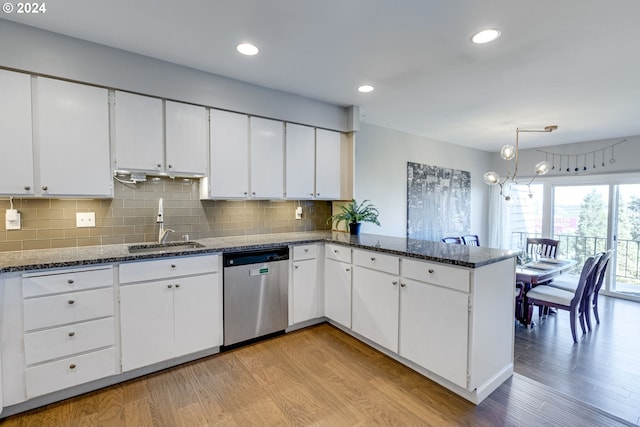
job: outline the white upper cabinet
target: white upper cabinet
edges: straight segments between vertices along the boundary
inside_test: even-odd
[[[316,174],[315,197],[319,199],[341,199],[341,193],[342,171],[346,168],[342,165],[345,156],[342,155],[342,135],[338,132],[321,129],[316,129]]]
[[[286,197],[290,199],[309,199],[315,197],[315,129],[311,127],[287,123],[286,126]]]
[[[259,118],[251,117],[250,122],[250,169],[251,197],[263,199],[276,199],[284,197],[284,122]]]
[[[165,101],[165,116],[166,172],[170,174],[187,174],[206,175],[208,160],[208,110],[204,107],[170,101]]]
[[[112,182],[110,162],[108,90],[96,87],[39,77],[35,81],[35,94],[34,141],[37,148],[36,169],[36,177],[39,173],[39,193],[45,196],[89,196],[112,197]]]
[[[114,124],[115,129],[114,140],[115,152],[114,165],[116,170],[164,171],[163,107],[161,99],[138,95],[116,90],[114,108],[115,113]]]
[[[249,186],[249,120],[247,115],[228,112],[212,109],[210,116],[210,147],[211,155],[210,163],[211,164],[209,198],[247,198]]]
[[[0,194],[9,194],[14,195],[33,194],[34,188],[31,97],[31,75],[0,70],[0,115],[2,122],[0,129],[0,175]]]
[[[342,135],[338,132],[319,129],[288,123],[286,134],[286,199],[341,199],[342,172],[346,166],[346,162],[344,161]]]

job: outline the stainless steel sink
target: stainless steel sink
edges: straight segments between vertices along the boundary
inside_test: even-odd
[[[190,249],[201,248],[206,247],[198,242],[190,241],[186,241],[184,242],[176,242],[132,245],[128,247],[129,253],[161,252],[166,251],[179,251],[182,249]]]

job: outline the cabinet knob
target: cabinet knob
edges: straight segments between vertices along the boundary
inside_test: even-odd
[[[70,337],[71,337],[75,336],[75,332],[71,331],[73,332],[69,332],[68,335]]]
[[[294,269],[298,269],[299,267],[300,266],[296,265],[295,264]]]
[[[162,166],[159,162],[156,166],[157,168],[161,168]]]
[[[320,193],[316,193],[316,196],[320,197]]]
[[[178,288],[180,287],[180,284],[176,284],[175,287]]]
[[[433,274],[434,273],[434,269],[428,269],[428,273]]]
[[[314,196],[314,193],[309,193],[310,196]]]
[[[348,272],[352,269],[349,268],[344,269]]]
[[[48,190],[48,186],[44,186],[44,185],[40,188],[44,191],[47,191]]]
[[[308,253],[309,251],[308,247],[307,249],[306,247],[304,250],[305,253]]]
[[[392,281],[392,283],[394,286],[398,284],[398,281]]]
[[[406,284],[401,282],[400,285],[402,287],[406,287]]]
[[[69,301],[68,299],[68,304],[71,305],[73,305],[75,302],[75,300],[71,299]]]
[[[336,253],[340,252],[336,249],[334,251],[334,253],[338,254]]]
[[[169,168],[171,169],[172,168],[172,164],[169,164],[168,167]]]
[[[245,196],[249,193],[245,191],[245,192],[242,193],[244,194]]]
[[[29,191],[31,190],[31,187],[29,186],[24,186],[24,190]]]
[[[74,369],[75,369],[77,365],[72,363],[72,364],[69,365],[69,369],[73,370]]]
[[[174,269],[176,268],[176,265],[175,264],[171,264],[171,268]]]
[[[377,259],[375,257],[371,257],[370,259],[371,261],[375,261]]]
[[[168,288],[172,288],[174,286],[172,284],[168,284],[167,286]]]
[[[256,194],[256,192],[252,192],[252,195],[255,196]]]
[[[68,279],[67,282],[69,284],[74,284],[74,280],[72,279]]]

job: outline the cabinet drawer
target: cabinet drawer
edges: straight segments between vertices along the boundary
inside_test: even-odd
[[[388,255],[378,252],[358,250],[353,250],[353,264],[396,275],[399,275],[399,257],[392,255]]]
[[[25,334],[24,339],[26,364],[29,365],[96,349],[114,345],[114,322],[113,317],[101,319]]]
[[[302,245],[293,247],[293,259],[296,260],[312,259],[317,257],[318,246],[314,244],[309,245]]]
[[[164,258],[148,261],[141,261],[121,264],[119,268],[119,275],[120,283],[125,283],[169,278],[190,275],[195,275],[219,271],[218,270],[219,255],[209,255],[205,256],[177,257]]]
[[[79,291],[96,288],[109,287],[113,286],[113,268],[110,266],[102,269],[86,270],[65,270],[55,274],[31,275],[25,275],[22,284],[24,298],[74,291]]]
[[[470,292],[470,287],[469,283],[470,279],[469,270],[466,269],[453,267],[438,263],[434,263],[407,259],[402,259],[402,276],[408,278],[441,286],[465,292]]]
[[[28,331],[36,329],[45,328],[104,317],[113,316],[114,310],[114,288],[109,288],[82,292],[63,294],[23,300],[24,316],[24,330]]]
[[[102,350],[64,359],[28,368],[25,371],[27,398],[30,398],[77,385],[115,374],[116,370],[115,350],[112,348]]]
[[[351,248],[342,245],[326,244],[325,247],[325,257],[330,259],[334,259],[342,262],[351,263]]]

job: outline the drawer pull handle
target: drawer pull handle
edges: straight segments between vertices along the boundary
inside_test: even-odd
[[[70,279],[66,281],[68,282],[66,283],[70,284],[74,284],[74,280],[72,279]]]
[[[371,257],[370,259],[371,261],[375,261],[377,259],[375,257]]]
[[[434,273],[434,269],[428,269],[428,273],[433,274]]]
[[[166,286],[169,288],[172,288],[173,286],[174,285],[170,284]]]
[[[73,332],[69,332],[68,335],[70,337],[71,337],[75,336],[75,332],[71,331]]]
[[[171,268],[176,268],[176,265],[175,264],[171,264]]]
[[[180,286],[179,282],[178,284],[175,285],[176,288],[179,288]]]
[[[70,364],[69,366],[69,370],[70,369],[72,370],[76,368],[76,364]]]
[[[398,284],[398,281],[392,281],[392,283],[394,286]]]
[[[73,305],[75,302],[75,300],[71,299],[72,300],[68,300],[68,304],[71,305]]]

